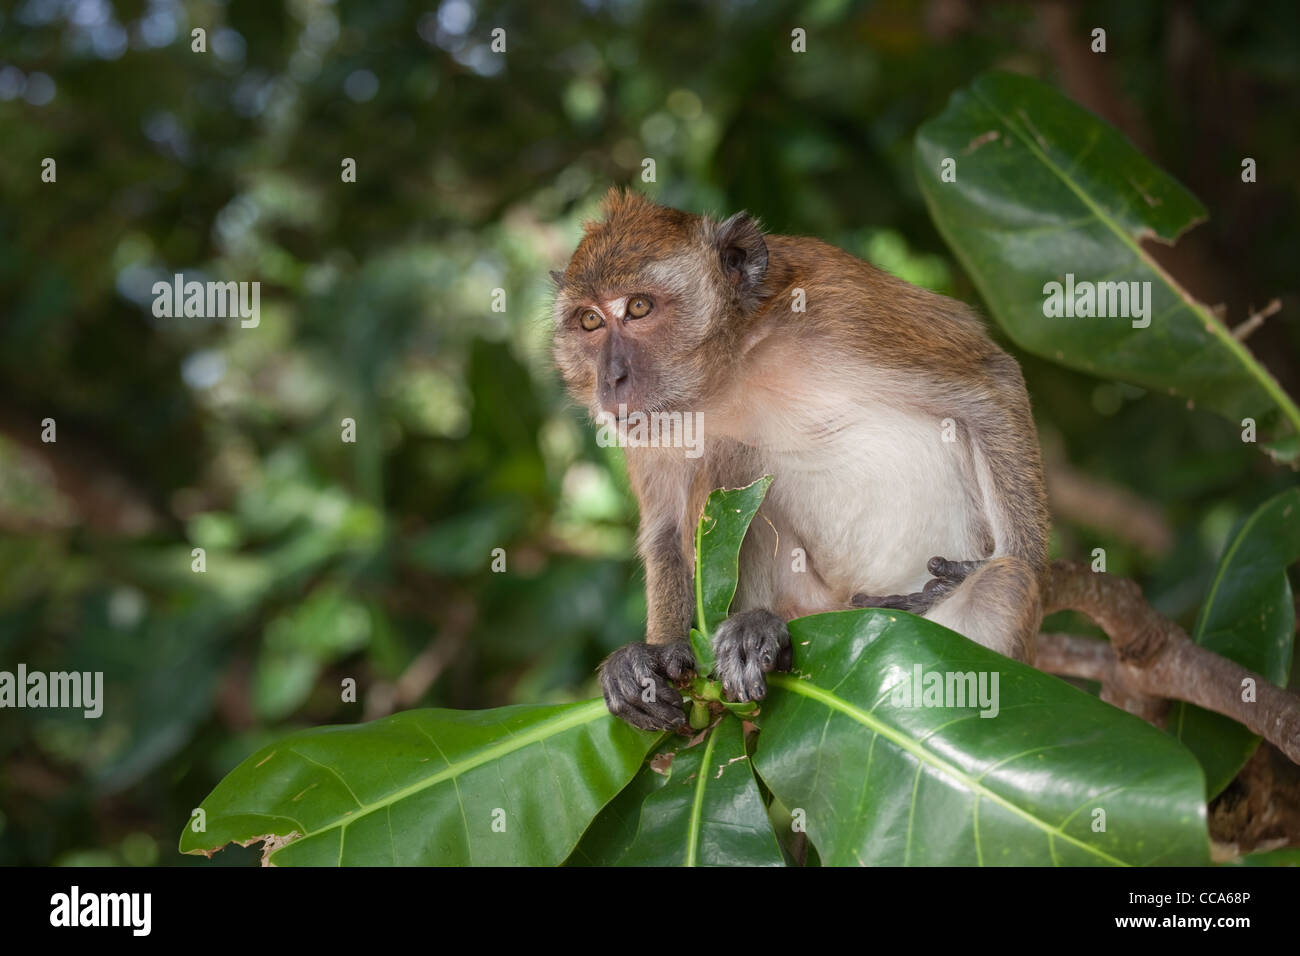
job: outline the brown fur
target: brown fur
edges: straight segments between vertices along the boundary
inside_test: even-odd
[[[931,499],[953,502],[953,521],[898,513],[901,535],[935,533],[935,554],[943,541],[965,541],[972,553],[943,555],[954,560],[988,559],[929,615],[1014,658],[1032,659],[1046,559],[1048,520],[1037,441],[1024,383],[1016,363],[990,340],[980,320],[961,303],[909,284],[816,239],[761,234],[751,219],[736,216],[724,223],[659,206],[634,193],[610,191],[601,222],[589,224],[563,276],[557,279],[554,355],[570,392],[594,414],[612,410],[612,396],[626,396],[630,411],[700,411],[708,430],[704,456],[693,460],[674,448],[627,448],[628,473],[641,509],[640,549],[647,566],[648,640],[655,645],[684,638],[692,613],[692,531],[711,488],[742,485],[775,468],[774,488],[746,538],[737,603],[768,607],[784,617],[849,606],[854,589],[882,594],[925,573],[909,550],[905,569],[871,562],[849,533],[827,536],[825,481],[844,491],[846,520],[874,519],[859,535],[882,555],[890,548],[888,517],[908,504],[893,500],[859,501],[852,496],[906,493],[918,483],[943,482]],[[649,295],[656,306],[647,318],[623,322],[617,304],[635,294]],[[959,440],[946,446],[930,446],[927,429],[951,418]],[[935,468],[899,476],[910,457],[889,445],[930,455]],[[603,311],[607,325],[587,333],[576,320],[586,307]],[[806,550],[808,571],[794,576],[785,569],[793,546]],[[806,313],[790,310],[795,288],[806,294]],[[877,472],[873,447],[890,459]],[[617,392],[607,383],[626,371]]]

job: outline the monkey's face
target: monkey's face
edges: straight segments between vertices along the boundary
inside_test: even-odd
[[[604,204],[605,220],[589,226],[563,275],[556,277],[554,356],[571,394],[596,416],[606,414],[621,417],[636,412],[699,411],[732,362],[739,330],[737,320],[745,305],[741,280],[766,266],[766,247],[753,221],[744,217],[749,230],[736,229],[737,216],[723,224],[657,205],[636,194],[611,192]],[[743,250],[735,243],[742,230],[749,245]]]
[[[586,403],[595,416],[602,412],[622,418],[632,412],[666,410],[691,393],[681,369],[669,376],[663,342],[672,335],[672,327],[679,324],[678,303],[658,287],[651,291],[621,294],[586,296],[565,311],[556,340],[561,368],[575,396]]]

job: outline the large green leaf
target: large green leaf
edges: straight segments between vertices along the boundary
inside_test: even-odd
[[[1300,410],[1228,329],[1157,264],[1139,241],[1150,236],[1169,243],[1206,216],[1204,208],[1187,190],[1142,155],[1120,132],[1040,81],[1014,74],[990,73],[954,94],[944,112],[918,129],[915,158],[920,186],[936,225],[966,269],[998,321],[1018,344],[1035,354],[1099,375],[1118,378],[1203,404],[1237,422],[1247,417],[1275,425],[1280,441],[1269,448],[1276,457],[1295,458]],[[1082,281],[1150,282],[1149,327],[1135,328],[1129,318],[1048,317],[1044,314],[1045,284],[1064,281],[1068,273]],[[943,162],[955,159],[955,182],[943,182]]]
[[[1300,488],[1292,488],[1266,501],[1247,518],[1228,544],[1191,637],[1198,644],[1256,672],[1284,687],[1290,672],[1295,633],[1295,608],[1285,568],[1300,558]],[[1187,745],[1200,760],[1206,775],[1208,797],[1215,797],[1234,778],[1261,740],[1236,721],[1190,704],[1174,702],[1166,723],[1167,730]]]
[[[636,838],[642,804],[647,797],[661,789],[667,781],[666,766],[668,761],[675,759],[677,751],[687,746],[688,738],[675,734],[665,734],[663,744],[655,747],[631,782],[602,810],[584,833],[579,843],[565,863],[566,866],[614,866],[621,860]]]
[[[1032,668],[996,654],[939,625],[900,612],[869,610],[825,613],[790,622],[799,674],[771,676],[754,763],[762,780],[789,809],[805,811],[807,832],[825,864],[923,865],[934,864],[1202,864],[1208,861],[1203,775],[1187,749],[1139,719]],[[984,675],[995,705],[982,708],[930,706],[911,707],[893,695],[920,668],[922,674],[970,673]]]
[[[557,706],[515,706],[470,713],[436,709],[403,712],[369,724],[317,728],[294,734],[253,754],[226,777],[201,805],[207,819],[204,833],[187,826],[180,841],[181,852],[209,853],[230,843],[296,836],[267,855],[275,865],[384,865],[397,864],[554,865],[564,860],[596,814],[630,781],[658,736],[636,730],[609,715],[602,699]]]
[[[710,494],[696,528],[695,541],[696,554],[694,584],[696,597],[697,627],[692,631],[691,638],[700,674],[708,674],[713,666],[711,639],[713,631],[726,618],[737,586],[739,553],[744,536],[772,481],[770,474],[739,489],[717,489]]]
[[[703,742],[677,751],[667,771],[666,783],[643,799],[636,838],[618,864],[656,866],[779,866],[784,862],[746,753],[742,721],[728,714],[714,728]]]

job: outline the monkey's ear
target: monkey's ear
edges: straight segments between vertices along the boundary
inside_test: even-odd
[[[760,226],[748,213],[741,211],[718,225],[716,244],[723,267],[730,281],[743,293],[753,293],[764,278],[768,263],[768,250]]]
[[[555,290],[559,291],[563,289],[565,284],[565,278],[563,272],[552,270],[549,274],[554,286]]]

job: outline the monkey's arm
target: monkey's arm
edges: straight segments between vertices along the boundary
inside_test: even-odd
[[[672,683],[690,676],[697,666],[688,639],[694,604],[692,584],[693,567],[685,552],[685,535],[679,520],[663,519],[656,523],[652,514],[642,513],[641,550],[645,566],[648,613],[646,643],[629,644],[615,652],[601,664],[599,675],[604,697],[610,712],[635,726],[649,730],[675,729],[685,723],[682,698]]]
[[[642,554],[646,572],[647,618],[646,642],[653,645],[663,645],[685,640],[689,634],[694,610],[693,579],[693,561],[688,559],[684,546],[684,532],[678,522],[666,520],[643,536]]]

